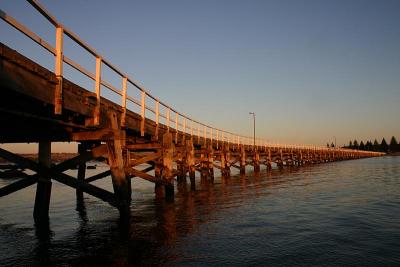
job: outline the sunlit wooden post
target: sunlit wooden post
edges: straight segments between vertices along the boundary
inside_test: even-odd
[[[207,143],[207,139],[205,138],[207,138],[206,133],[206,129],[207,131],[205,124],[203,128],[203,132],[204,136],[203,134],[204,142],[203,144],[204,146],[205,147]]]
[[[182,145],[185,145],[186,141],[186,119],[184,116],[183,121],[183,128],[182,133],[183,131],[182,141]]]
[[[174,177],[173,170],[173,161],[175,146],[174,146],[171,133],[165,133],[163,136],[162,147],[163,169],[162,174],[162,178],[169,183],[165,185],[165,195],[166,199],[171,200],[174,198],[174,190],[173,175]]]
[[[143,137],[145,133],[145,114],[146,106],[145,102],[146,92],[142,91],[141,94],[141,130],[140,128],[141,136]]]
[[[167,123],[166,121],[167,124],[167,130],[169,133],[170,125],[170,109],[171,108],[167,107],[166,118]]]
[[[197,124],[196,131],[197,129],[197,141],[200,146],[200,125]]]
[[[121,116],[121,128],[125,128],[126,126],[126,117],[127,109],[126,105],[127,101],[127,78],[125,77],[123,77],[122,82],[122,102],[121,104],[123,112]]]
[[[155,139],[158,140],[159,138],[159,101],[157,100],[155,104],[155,112],[156,128]]]
[[[260,171],[260,157],[259,153],[261,153],[256,149],[254,152],[253,158],[254,170],[255,173],[259,173]]]
[[[190,134],[191,138],[190,138],[192,142],[192,146],[193,144],[193,122],[194,121],[190,120]]]
[[[178,139],[179,125],[178,116],[179,116],[177,112],[175,112],[175,144],[178,144]]]
[[[96,57],[96,67],[95,80],[95,84],[96,102],[97,100],[96,105],[94,113],[94,125],[99,125],[100,121],[100,114],[101,102],[100,104],[101,96],[101,69],[102,61],[101,57]]]
[[[210,143],[212,149],[213,147],[213,128],[210,128]]]
[[[57,81],[56,87],[55,90],[54,113],[57,114],[62,114],[63,98],[63,64],[63,38],[64,32],[62,27],[57,27],[56,30],[56,46],[55,67],[55,73]]]
[[[216,133],[216,147],[218,151],[219,148],[219,131],[217,128]]]

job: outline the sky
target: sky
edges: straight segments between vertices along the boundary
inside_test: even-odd
[[[363,0],[289,0],[237,1],[233,0],[131,1],[80,1],[40,0],[42,4],[64,25],[93,47],[104,57],[140,83],[152,94],[182,113],[207,124],[243,135],[252,136],[252,118],[248,112],[256,112],[257,136],[272,142],[298,144],[324,145],[337,139],[338,145],[347,144],[349,140],[381,140],[383,136],[388,140],[393,135],[400,139],[400,127],[398,121],[400,110],[400,1],[392,0],[373,1]],[[26,2],[21,0],[1,0],[0,8],[54,45],[55,29]],[[4,22],[0,20],[0,41],[8,45],[52,70],[54,69],[54,58]],[[64,42],[65,54],[94,72],[94,59],[67,39]],[[120,79],[104,71],[104,77],[120,89]],[[81,78],[80,84],[93,91],[94,83]],[[67,78],[80,76],[65,68]]]

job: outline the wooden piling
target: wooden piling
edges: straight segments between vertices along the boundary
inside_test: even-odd
[[[125,175],[123,155],[122,141],[120,137],[120,132],[117,115],[113,112],[109,112],[109,119],[110,127],[113,132],[113,138],[107,141],[106,143],[108,151],[108,158],[111,174],[113,187],[115,196],[120,206],[119,211],[120,209],[121,214],[124,213],[129,212],[129,208],[131,199],[131,188],[130,179]]]
[[[185,146],[186,154],[186,163],[187,169],[188,167],[190,181],[192,190],[195,190],[195,157],[193,144],[193,140],[191,138],[190,140],[186,140],[186,148]]]
[[[174,198],[174,183],[173,179],[174,177],[173,164],[175,148],[173,141],[173,137],[171,133],[167,132],[168,133],[164,133],[162,143],[162,179],[168,183],[164,186],[165,194],[165,198],[168,200],[173,200]]]
[[[254,152],[253,159],[254,173],[259,173],[260,171],[260,155],[258,150],[256,149]]]
[[[244,145],[241,146],[240,163],[240,173],[241,175],[245,175],[246,159],[246,153]]]
[[[34,208],[33,216],[36,224],[44,224],[48,223],[49,215],[49,206],[50,202],[52,185],[51,178],[48,173],[42,173],[39,178],[37,183],[37,187]],[[51,165],[51,141],[39,141],[39,150],[38,154],[39,164],[50,169]]]
[[[86,174],[86,162],[82,161],[81,161],[78,166],[78,172],[77,177],[78,181],[84,181]],[[86,142],[82,142],[78,144],[78,153],[81,155],[87,151],[87,144]],[[83,191],[78,187],[76,190],[76,195],[78,199],[83,200]]]

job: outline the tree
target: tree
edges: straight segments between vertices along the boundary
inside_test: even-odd
[[[377,140],[378,139],[375,139],[373,144],[372,149],[374,151],[380,151],[380,146]]]
[[[363,142],[364,141],[361,141],[359,147],[360,150],[365,150],[365,146]]]
[[[332,142],[330,146],[333,148],[335,147],[334,143]]]
[[[353,148],[353,144],[352,141],[349,141],[349,145],[348,148],[352,149]]]
[[[358,142],[359,141],[355,140],[353,142],[353,149],[358,149],[359,147]]]
[[[392,136],[389,147],[390,152],[394,152],[398,151],[398,144],[396,138],[393,136]]]
[[[380,146],[382,152],[386,152],[384,153],[388,152],[388,150],[389,146],[388,146],[386,141],[385,138],[383,138]]]
[[[365,148],[365,150],[370,151],[372,151],[372,147],[373,149],[372,145],[373,146],[371,141],[367,141]]]

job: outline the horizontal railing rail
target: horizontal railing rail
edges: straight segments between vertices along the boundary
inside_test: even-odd
[[[140,108],[140,114],[142,122],[140,132],[143,137],[145,132],[144,126],[145,120],[150,120],[146,115],[146,111],[153,113],[156,125],[159,125],[161,117],[166,120],[165,124],[167,128],[173,127],[175,130],[199,139],[228,143],[237,146],[244,145],[249,147],[253,147],[253,137],[245,136],[237,134],[211,126],[196,120],[178,111],[152,95],[141,85],[119,69],[73,32],[63,25],[53,16],[36,0],[27,0],[35,9],[55,27],[56,31],[56,46],[54,47],[28,28],[0,9],[0,18],[41,46],[55,57],[55,72],[60,84],[62,84],[63,72],[63,63],[65,63],[88,78],[94,81],[97,103],[94,123],[99,124],[99,118],[101,99],[101,86],[103,86],[121,97],[121,106],[123,110],[121,122],[121,126],[125,128],[126,118],[127,104],[131,103]],[[68,36],[75,43],[81,47],[94,57],[96,62],[95,72],[93,73],[68,57],[64,55],[63,43],[64,35]],[[297,145],[279,144],[268,142],[262,139],[257,138],[255,143],[257,148],[306,149],[311,150],[331,150],[347,152],[356,150],[322,147],[307,145]],[[102,66],[106,66],[119,76],[121,80],[122,88],[117,88],[102,78]],[[55,112],[61,115],[62,109],[62,85],[58,94],[59,101],[55,100]],[[128,84],[140,91],[140,99],[127,95]],[[153,101],[154,109],[145,103],[147,98]],[[160,107],[165,108],[165,113],[160,113]],[[172,112],[175,116],[171,117]]]

